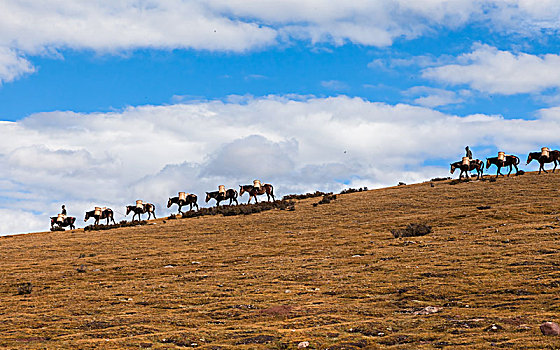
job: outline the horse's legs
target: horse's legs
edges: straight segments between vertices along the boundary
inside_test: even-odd
[[[178,204],[178,212],[182,214],[181,208],[182,210],[182,205]],[[192,207],[192,204],[191,205]]]
[[[557,162],[555,159],[554,163],[554,167],[552,171],[553,174],[557,166]]]

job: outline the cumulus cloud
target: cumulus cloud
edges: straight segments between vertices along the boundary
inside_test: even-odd
[[[0,47],[0,85],[6,82],[10,82],[20,77],[25,74],[31,73],[35,71],[35,69],[31,63],[27,60],[21,56],[14,50],[4,47]]]
[[[416,86],[404,91],[403,95],[414,97],[413,102],[419,105],[431,108],[453,104],[457,104],[465,102],[465,96],[469,95],[469,92],[465,90],[458,92],[423,86]]]
[[[555,1],[509,0],[498,2],[487,0],[382,0],[365,2],[357,0],[339,2],[280,0],[251,1],[247,0],[221,0],[211,1],[189,0],[166,0],[156,1],[125,0],[108,2],[55,0],[33,1],[3,0],[0,15],[0,80],[9,81],[34,70],[25,57],[30,55],[51,54],[65,49],[90,50],[101,53],[126,51],[145,48],[162,49],[187,49],[217,51],[242,52],[300,40],[331,45],[341,45],[347,43],[379,47],[390,46],[396,38],[411,39],[443,29],[455,29],[475,23],[505,33],[514,32],[532,35],[541,33],[543,29],[557,31],[560,7]]]
[[[464,145],[476,145],[476,149],[502,149],[521,155],[544,144],[553,147],[560,131],[560,112],[556,109],[541,110],[535,120],[507,119],[500,116],[480,115],[460,117],[439,112],[428,108],[403,104],[392,105],[343,96],[332,98],[320,98],[297,96],[270,96],[257,98],[246,96],[240,100],[195,102],[187,104],[131,107],[119,112],[86,114],[67,112],[37,113],[17,122],[0,122],[0,182],[1,234],[48,228],[48,217],[59,211],[62,203],[66,204],[71,215],[76,215],[81,226],[83,212],[98,204],[112,207],[121,220],[124,206],[140,199],[156,203],[158,216],[169,213],[165,206],[168,196],[185,191],[202,195],[222,184],[233,188],[257,178],[274,184],[278,195],[316,190],[336,191],[349,186],[375,187],[394,184],[398,181],[412,182],[447,174],[447,167],[423,166],[427,162],[447,162],[461,156]]]
[[[428,68],[423,71],[423,77],[454,85],[467,85],[473,89],[486,93],[510,95],[522,93],[529,93],[538,92],[550,88],[560,88],[560,55],[550,54],[540,56],[523,53],[514,53],[507,51],[503,51],[487,45],[477,45],[471,53],[464,54],[458,57],[456,64],[452,64]]]

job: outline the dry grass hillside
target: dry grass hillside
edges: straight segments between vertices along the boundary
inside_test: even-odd
[[[560,348],[560,337],[544,337],[537,328],[544,321],[560,321],[560,175],[530,173],[522,176],[456,184],[445,181],[412,185],[341,195],[329,204],[313,206],[320,198],[296,201],[295,211],[274,210],[246,216],[212,216],[175,220],[157,220],[146,226],[86,232],[82,230],[13,236],[0,238],[0,300],[0,348],[74,349],[107,348],[136,348],[173,349],[192,346],[204,349],[253,348],[292,349],[307,340],[311,349],[393,348],[397,349]],[[423,223],[433,226],[433,233],[420,237],[394,238],[389,229],[405,227],[408,223]],[[18,285],[31,282],[31,294],[18,294]]]

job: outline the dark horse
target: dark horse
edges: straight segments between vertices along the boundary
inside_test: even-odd
[[[237,206],[238,205],[237,196],[238,198],[238,193],[236,190],[232,189],[227,189],[229,190],[226,190],[225,194],[218,191],[210,192],[206,192],[206,196],[205,201],[207,203],[212,199],[216,200],[218,206],[221,201],[229,199],[230,200],[229,205],[231,205],[234,200]]]
[[[167,208],[169,208],[173,204],[177,204],[178,206],[178,212],[181,213],[182,206],[190,205],[190,209],[188,210],[192,210],[195,205],[198,211],[199,207],[197,203],[197,196],[194,194],[190,194],[188,195],[187,195],[185,200],[181,199],[178,198],[180,197],[172,197],[168,199]]]
[[[143,203],[141,208],[139,208],[135,205],[132,205],[126,206],[126,214],[127,216],[130,212],[134,212],[132,219],[134,222],[134,218],[137,214],[139,218],[139,222],[141,219],[141,214],[149,213],[148,214],[148,221],[150,218],[152,214],[155,220],[156,219],[155,210],[155,205],[154,205],[150,203]]]
[[[270,201],[271,196],[273,201],[275,200],[273,186],[270,184],[265,184],[258,188],[257,188],[252,185],[240,185],[240,196],[242,196],[246,191],[249,195],[249,198],[248,203],[250,203],[251,198],[254,198],[256,203],[258,202],[257,197],[257,195],[262,195],[266,193],[267,195],[268,201]]]
[[[517,166],[518,164],[519,166],[520,160],[517,156],[511,155],[505,155],[505,160],[499,160],[498,157],[494,157],[488,158],[486,160],[486,169],[487,169],[493,164],[497,166],[498,168],[496,176],[497,177],[500,175],[504,176],[501,172],[501,168],[504,167],[509,166],[509,171],[507,175],[509,177],[512,171],[513,167],[515,167],[516,173],[520,172]]]
[[[84,222],[85,222],[90,218],[94,218],[95,220],[95,225],[99,225],[100,218],[101,219],[107,219],[107,225],[109,225],[109,221],[112,220],[113,224],[116,224],[113,213],[112,209],[108,208],[105,208],[105,209],[101,211],[101,215],[97,215],[95,214],[95,210],[89,211],[85,213],[85,217]]]
[[[51,228],[52,230],[55,224],[62,228],[63,227],[69,226],[71,230],[75,229],[75,225],[74,224],[76,220],[76,218],[74,217],[70,217],[66,216],[62,222],[59,222],[57,221],[58,217],[50,217],[51,221]]]
[[[547,172],[544,168],[544,164],[546,163],[550,163],[554,162],[554,167],[552,171],[554,173],[555,170],[557,166],[558,161],[560,161],[560,151],[556,150],[552,150],[554,151],[549,151],[549,156],[547,157],[543,157],[541,153],[542,152],[533,152],[529,153],[526,164],[528,165],[533,159],[539,162],[540,164],[539,170],[539,174],[541,174],[541,170],[547,173]]]
[[[483,174],[484,167],[484,163],[481,160],[477,159],[473,159],[472,161],[471,159],[469,165],[465,165],[460,161],[453,163],[450,164],[451,168],[450,172],[452,175],[457,168],[461,170],[459,177],[459,179],[461,179],[464,172],[466,174],[466,178],[469,178],[469,172],[475,170],[476,168],[477,174],[477,179],[478,181]]]

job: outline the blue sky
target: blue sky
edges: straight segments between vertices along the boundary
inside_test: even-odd
[[[510,50],[524,44],[524,52],[536,55],[558,52],[558,39],[550,36],[527,45],[525,37],[509,37],[492,33],[489,28],[464,28],[435,32],[412,40],[398,39],[389,47],[374,47],[349,43],[338,46],[325,43],[314,45],[306,41],[296,41],[287,45],[239,53],[173,49],[169,50],[139,49],[120,53],[97,53],[91,50],[79,50],[60,49],[57,56],[28,56],[29,60],[37,71],[0,87],[0,114],[3,120],[15,121],[33,113],[60,110],[69,110],[88,113],[117,110],[130,106],[146,104],[168,104],[182,101],[208,99],[223,99],[230,95],[252,95],[256,96],[293,94],[323,96],[336,96],[341,94],[394,104],[402,102],[410,103],[416,95],[406,92],[411,88],[422,86],[458,91],[466,89],[464,85],[450,86],[421,77],[422,68],[416,65],[392,67],[382,66],[382,62],[396,59],[413,61],[418,56],[433,58],[452,57],[470,51],[475,43],[484,43],[502,50]],[[474,94],[464,103],[436,106],[440,110],[460,115],[478,113],[501,114],[505,117],[530,117],[534,110],[549,106],[528,94],[509,96],[481,94]]]
[[[47,1],[36,3],[6,0],[0,20],[0,234],[46,229],[47,218],[65,202],[77,217],[94,205],[124,206],[139,198],[156,203],[164,215],[171,212],[163,207],[168,197],[181,190],[201,194],[222,184],[232,188],[257,178],[276,184],[278,194],[318,190],[337,190],[350,186],[380,187],[401,181],[414,182],[448,174],[448,163],[460,157],[467,143],[479,158],[493,156],[499,149],[521,156],[544,145],[557,148],[560,116],[560,4],[552,0],[475,0],[389,0],[328,3],[316,0],[210,1],[187,0],[88,2]]]

